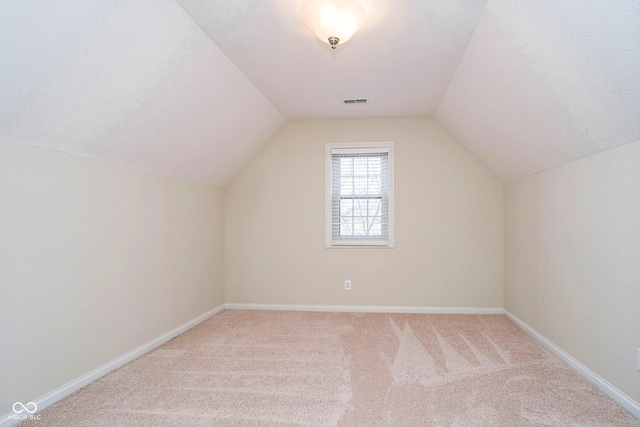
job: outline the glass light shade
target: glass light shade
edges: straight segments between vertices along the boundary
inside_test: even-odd
[[[319,39],[328,44],[331,44],[329,38],[335,37],[339,39],[339,43],[344,43],[350,39],[356,32],[362,28],[365,22],[365,14],[361,5],[355,0],[311,0],[303,7],[302,14],[302,19],[306,26],[316,34]]]

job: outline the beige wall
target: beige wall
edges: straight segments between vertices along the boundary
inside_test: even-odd
[[[226,302],[235,303],[487,307],[503,307],[503,216],[502,183],[433,119],[395,119],[389,120],[294,121],[288,123],[271,139],[226,188]],[[325,248],[325,142],[395,141],[395,248],[359,249]],[[352,279],[353,291],[344,291],[344,279]]]
[[[640,333],[640,141],[576,161],[555,169],[505,184],[505,308],[633,399],[640,403],[640,375],[637,364],[637,350]]]
[[[0,414],[10,413],[14,401],[29,402],[200,315],[224,302],[224,194],[223,189],[31,146],[0,142],[0,293],[2,301],[0,314]]]

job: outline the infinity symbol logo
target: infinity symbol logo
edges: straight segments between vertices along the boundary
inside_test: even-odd
[[[15,413],[21,413],[25,411],[26,411],[31,414],[35,413],[37,410],[37,406],[34,402],[30,402],[25,405],[20,402],[15,402],[12,408]],[[30,408],[32,405],[33,409],[31,411]]]

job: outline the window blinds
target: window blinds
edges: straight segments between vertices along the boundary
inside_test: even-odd
[[[343,240],[388,240],[388,218],[389,172],[388,149],[382,148],[374,149],[331,149],[331,172],[332,176],[331,185],[332,219],[331,226],[332,240],[336,242]]]

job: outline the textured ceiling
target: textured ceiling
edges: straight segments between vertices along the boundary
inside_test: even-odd
[[[435,116],[505,182],[640,139],[640,0],[488,0],[360,0],[368,15],[365,29],[335,51],[316,39],[298,18],[304,0],[55,0],[3,0],[0,4],[0,139],[32,144],[223,186],[287,119]],[[343,105],[342,98],[370,98],[367,105]]]
[[[637,0],[623,1],[491,0],[485,11],[437,113],[437,119],[505,182],[549,169],[576,159],[640,139],[640,4]]]
[[[0,140],[12,140],[105,160],[222,186],[244,164],[286,120],[173,0],[110,1],[104,0],[51,1],[3,0],[0,6],[0,100]]]
[[[332,51],[329,45],[321,42],[305,27],[300,18],[304,0],[240,0],[228,1],[196,0],[176,0],[224,52],[287,119],[327,119],[432,116],[436,111],[486,4],[486,0],[359,0],[367,12],[367,25],[346,44]],[[343,100],[349,98],[369,98],[367,105],[344,105]]]

